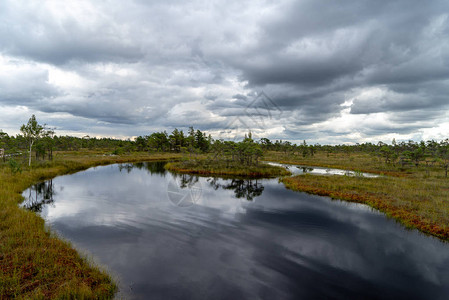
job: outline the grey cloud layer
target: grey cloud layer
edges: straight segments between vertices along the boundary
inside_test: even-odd
[[[71,114],[81,131],[95,131],[95,121],[119,127],[130,136],[165,127],[198,125],[201,129],[218,129],[234,117],[244,114],[244,109],[254,97],[254,92],[265,91],[284,112],[281,120],[273,121],[273,126],[282,126],[284,131],[271,136],[296,139],[342,135],[357,131],[367,138],[390,133],[411,133],[434,126],[444,118],[443,112],[448,109],[449,57],[449,4],[445,1],[398,0],[394,1],[307,1],[264,1],[182,2],[111,1],[107,3],[91,1],[57,2],[3,1],[0,5],[0,53],[10,68],[13,60],[19,61],[16,72],[0,73],[0,106],[25,106],[38,112]],[[322,124],[345,114],[349,116],[383,114],[382,123],[374,128],[369,124],[361,128],[351,128],[349,122],[346,128],[334,131]],[[76,74],[83,80],[79,86],[57,85],[50,80],[46,67]],[[106,132],[99,125],[97,133]],[[340,140],[355,141],[346,136]]]

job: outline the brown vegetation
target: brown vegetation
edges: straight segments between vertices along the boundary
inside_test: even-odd
[[[449,180],[445,177],[444,170],[436,166],[432,168],[426,167],[413,167],[401,170],[400,166],[395,166],[383,162],[377,158],[366,154],[354,154],[350,156],[342,154],[334,154],[330,156],[321,153],[312,157],[303,158],[298,156],[290,157],[274,152],[269,155],[267,159],[288,163],[339,168],[388,175],[377,178],[365,178],[361,177],[301,175],[282,179],[287,188],[349,201],[366,204],[385,213],[409,228],[416,228],[427,233],[449,241]]]

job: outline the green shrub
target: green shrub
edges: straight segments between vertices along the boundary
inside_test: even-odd
[[[120,155],[124,154],[125,150],[123,148],[119,147],[120,148],[116,148],[112,153],[114,155]]]
[[[21,166],[17,161],[13,159],[9,159],[8,161],[8,165],[10,169],[13,174],[20,173],[22,172]]]

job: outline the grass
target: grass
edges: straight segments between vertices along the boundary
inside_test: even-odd
[[[220,160],[211,160],[202,158],[204,159],[194,159],[175,162],[170,162],[164,166],[168,170],[183,173],[206,175],[234,176],[241,177],[248,177],[269,178],[288,175],[292,174],[284,168],[260,163],[256,166],[245,166],[237,162]]]
[[[18,204],[24,200],[20,193],[31,185],[58,175],[71,173],[86,169],[92,166],[116,163],[180,158],[176,154],[137,154],[118,156],[105,155],[101,152],[92,151],[84,152],[64,152],[56,153],[54,160],[32,164],[32,169],[22,165],[23,172],[13,173],[7,164],[0,164],[0,299],[12,298],[27,299],[99,299],[112,298],[117,289],[116,285],[108,274],[74,250],[70,243],[59,238],[46,227],[42,218],[32,212],[19,208]]]
[[[427,168],[423,167],[410,167],[406,169],[402,169],[398,166],[386,164],[379,159],[366,154],[358,154],[349,156],[341,154],[335,154],[328,156],[324,153],[320,153],[314,157],[305,158],[273,152],[265,159],[287,163],[340,168],[373,173],[391,175],[377,178],[371,178],[340,176],[328,176],[302,175],[281,179],[287,188],[349,201],[366,204],[383,212],[388,216],[393,218],[408,228],[416,228],[423,232],[440,238],[444,240],[449,240],[449,179],[444,177],[444,171],[436,166]]]
[[[311,157],[311,156],[304,157],[296,155],[291,155],[273,151],[266,154],[264,159],[266,160],[289,164],[298,164],[310,166],[316,166],[341,169],[364,172],[378,174],[393,176],[405,176],[416,170],[412,169],[402,170],[398,167],[395,167],[391,165],[384,164],[382,159],[365,153],[357,153],[349,155],[338,153],[332,153],[328,155],[326,153],[320,152]]]

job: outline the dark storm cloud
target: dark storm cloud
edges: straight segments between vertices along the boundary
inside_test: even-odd
[[[430,128],[435,126],[434,119],[444,119],[446,111],[444,110],[434,110],[428,109],[426,110],[420,109],[418,110],[409,111],[403,112],[399,112],[389,115],[389,119],[393,124],[397,124],[398,127],[403,126],[411,125],[417,127],[416,129],[421,128]],[[421,120],[418,123],[417,120]]]
[[[246,100],[248,99],[248,97],[244,95],[240,94],[237,94],[232,96],[233,99]]]
[[[359,133],[361,137],[375,139],[387,133],[408,133],[434,127],[444,120],[449,101],[449,2],[437,0],[424,2],[416,0],[368,1],[287,0],[278,2],[262,1],[231,1],[210,3],[199,1],[145,1],[121,2],[73,1],[57,2],[1,1],[0,9],[0,106],[24,106],[35,112],[72,115],[77,128],[104,132],[105,124],[119,128],[126,135],[133,136],[132,125],[140,132],[163,128],[196,126],[203,129],[219,129],[238,117],[248,117],[248,106],[257,111],[266,108],[263,103],[251,103],[262,90],[274,101],[275,109],[282,111],[282,117],[267,120],[268,129],[278,128],[270,137],[288,139],[316,138],[322,140],[329,136]],[[384,114],[384,118],[365,124],[356,118]]]
[[[22,70],[24,71],[12,73],[8,72],[3,74],[0,71],[0,104],[12,105],[13,104],[19,103],[23,105],[36,105],[40,102],[45,101],[60,94],[60,92],[53,86],[48,83],[48,72],[41,70],[36,71],[34,70]]]
[[[370,135],[381,135],[386,132],[400,134],[409,134],[414,133],[418,130],[426,126],[424,126],[423,125],[425,124],[418,123],[414,124],[408,124],[394,125],[396,124],[388,125],[382,125],[382,124],[371,126],[365,130],[363,131]]]
[[[67,14],[62,19],[57,12],[52,12],[47,6],[40,3],[18,3],[6,3],[0,4],[0,16],[2,20],[0,27],[0,35],[2,39],[0,50],[6,54],[24,57],[38,61],[51,63],[56,65],[66,63],[73,60],[89,62],[118,60],[119,61],[137,60],[143,57],[143,53],[139,50],[139,45],[131,44],[127,38],[128,31],[120,29],[120,24],[114,24],[112,19],[103,18],[98,14],[90,14],[88,9],[82,10],[86,15],[82,18],[76,18],[75,12],[69,11],[73,6],[59,7]]]
[[[417,121],[422,119],[437,116],[431,112],[437,109],[447,109],[449,106],[449,98],[448,100],[449,89],[447,80],[439,81],[421,82],[418,84],[411,83],[398,85],[392,84],[389,90],[383,89],[381,93],[367,97],[363,97],[354,99],[351,109],[351,114],[365,114],[381,112],[405,112],[410,111],[412,117],[418,117]],[[419,115],[413,114],[413,111],[420,109],[423,112],[428,112]]]
[[[365,114],[380,112],[443,108],[448,104],[446,89],[449,72],[449,21],[446,13],[449,8],[448,3],[443,1],[431,1],[424,4],[420,1],[393,1],[383,2],[361,1],[355,2],[299,1],[291,4],[282,16],[266,20],[262,23],[263,33],[256,46],[247,53],[229,61],[242,71],[242,79],[247,80],[250,87],[257,89],[265,89],[270,86],[289,86],[291,90],[286,89],[275,97],[278,105],[303,111],[308,115],[315,115],[317,119],[325,120],[334,113],[338,113],[337,107],[345,101],[344,97],[332,97],[332,91],[320,96],[323,85],[335,90],[347,91],[352,88],[382,86],[387,90],[397,91],[380,98],[369,98],[364,101],[355,100],[350,113]],[[399,86],[403,91],[421,89],[418,95],[399,91]],[[425,88],[432,85],[433,89]]]

